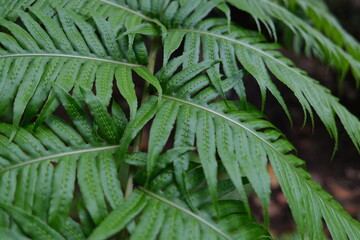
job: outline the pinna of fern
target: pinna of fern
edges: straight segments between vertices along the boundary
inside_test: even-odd
[[[112,144],[101,136],[119,135],[126,124],[126,118],[115,104],[112,109],[112,117],[99,99],[88,90],[82,90],[98,129],[95,133],[89,122],[89,117],[67,92],[60,87],[56,87],[56,93],[63,102],[65,108],[76,127],[74,128],[58,117],[49,118],[33,132],[28,129],[20,128],[7,150],[1,152],[3,158],[1,172],[1,189],[3,193],[0,203],[2,224],[0,234],[18,235],[24,234],[35,239],[86,239],[105,239],[124,228],[135,216],[141,216],[138,225],[132,231],[132,238],[137,240],[140,235],[150,240],[158,235],[167,238],[174,234],[183,236],[182,228],[192,229],[184,239],[212,237],[222,239],[240,239],[269,238],[269,233],[250,216],[241,202],[229,199],[218,201],[222,216],[218,216],[212,206],[201,168],[198,163],[192,163],[184,179],[187,189],[192,192],[189,197],[198,212],[194,213],[188,209],[185,202],[177,199],[181,192],[174,180],[174,174],[169,165],[179,156],[190,148],[179,148],[163,153],[154,167],[155,171],[150,185],[145,189],[137,190],[124,200],[117,171],[118,165],[117,159],[112,153],[121,146]],[[147,159],[146,154],[138,152],[124,158],[125,162],[133,166],[145,167]],[[218,194],[222,196],[234,190],[231,180],[223,180],[218,183]],[[0,127],[2,133],[1,142],[5,147],[12,130],[12,125],[3,123]],[[81,226],[68,215],[72,204],[76,204],[76,213],[81,220]],[[146,174],[139,172],[135,179],[139,185],[146,180]],[[21,232],[6,230],[7,226],[17,226],[21,228]],[[109,135],[107,126],[115,126],[119,133],[114,131]],[[81,194],[80,200],[73,191],[77,184]],[[156,220],[151,228],[145,226],[151,220]],[[13,185],[10,180],[17,177],[18,185]],[[9,215],[16,221],[11,222]],[[165,220],[170,224],[162,225]]]
[[[323,239],[323,220],[334,239],[359,239],[360,225],[346,213],[338,203],[317,184],[303,168],[304,162],[294,155],[295,149],[282,133],[266,119],[265,115],[246,100],[246,84],[241,80],[245,73],[253,76],[259,86],[264,108],[268,91],[276,98],[290,120],[286,102],[270,76],[272,74],[290,89],[298,99],[306,116],[313,120],[314,111],[337,142],[337,116],[357,148],[360,148],[360,122],[326,89],[277,51],[281,46],[277,43],[270,43],[260,33],[248,30],[230,22],[231,10],[227,2],[247,12],[260,21],[276,36],[275,24],[284,23],[303,39],[313,53],[344,73],[350,69],[358,82],[360,69],[357,53],[358,42],[337,40],[328,30],[330,26],[317,23],[329,18],[328,12],[319,12],[318,18],[314,18],[311,6],[297,1],[289,1],[284,5],[269,0],[253,1],[186,0],[172,1],[156,0],[124,1],[89,0],[73,1],[3,1],[0,16],[1,103],[0,114],[7,123],[0,123],[0,150],[0,190],[5,193],[0,197],[1,219],[0,233],[20,238],[47,239],[106,239],[116,234],[120,238],[167,239],[171,238],[194,239],[271,239],[267,230],[268,220],[267,211],[270,201],[270,179],[267,169],[268,163],[272,166],[288,202],[302,239]],[[264,209],[265,223],[262,227],[253,219],[247,198],[246,185],[250,186],[258,196]],[[139,105],[134,82],[135,75],[152,85]],[[148,152],[139,152],[135,140],[144,129],[150,124]],[[314,21],[314,27],[290,11],[295,6],[303,7],[305,15]],[[72,122],[66,122],[53,113],[59,106],[63,106]],[[124,111],[115,97],[117,89],[126,102],[129,114]],[[346,39],[350,39],[338,24],[334,28]],[[227,99],[231,93],[237,93],[237,101]],[[163,51],[163,60],[155,57],[157,51]],[[173,147],[164,150],[167,141],[173,141]],[[153,75],[155,65],[161,69]],[[221,18],[206,17],[210,13]],[[190,234],[183,235],[185,228]]]

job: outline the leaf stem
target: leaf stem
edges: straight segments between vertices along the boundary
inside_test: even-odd
[[[227,234],[217,227],[216,225],[200,216],[181,206],[161,196],[146,189],[142,187],[138,187],[138,189],[146,194],[151,197],[171,206],[172,207],[192,217],[201,223],[207,226],[224,238],[228,240],[229,240],[233,239]]]
[[[54,57],[67,58],[80,59],[94,61],[114,64],[127,66],[132,67],[143,67],[142,65],[129,63],[113,60],[111,59],[101,58],[94,56],[90,56],[74,55],[68,54],[48,53],[18,53],[16,54],[12,54],[0,55],[0,59],[5,58],[12,58],[31,57]]]
[[[154,38],[152,42],[150,51],[148,59],[148,63],[147,67],[149,71],[153,74],[154,74],[155,67],[157,55],[160,44],[160,40],[157,36],[156,38]],[[142,99],[141,103],[144,103],[147,99],[149,95],[148,89],[149,87],[149,82],[145,81],[144,86]]]
[[[149,52],[147,69],[153,74],[155,69],[156,61],[157,56],[160,45],[160,38],[157,37],[152,39],[151,44],[150,52]],[[135,173],[135,169],[134,169],[130,166],[129,170],[129,174],[125,192],[125,198],[127,198],[132,192],[134,188],[133,179]],[[143,133],[143,130],[141,130],[134,140],[133,146],[132,148],[132,152],[138,152],[140,149],[141,142]],[[142,104],[148,99],[149,95],[149,82],[145,81],[143,90],[141,104]]]
[[[28,165],[41,162],[48,161],[48,160],[60,158],[70,156],[83,154],[87,153],[105,151],[110,150],[117,149],[121,146],[119,145],[115,145],[111,146],[97,147],[86,149],[81,149],[67,152],[59,153],[34,159],[27,161],[21,162],[17,164],[4,168],[0,170],[0,174],[1,174],[8,171]]]

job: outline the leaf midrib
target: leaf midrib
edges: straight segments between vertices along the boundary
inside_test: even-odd
[[[52,159],[69,156],[76,155],[84,154],[94,152],[106,151],[108,150],[120,148],[120,145],[111,145],[113,146],[108,146],[91,148],[83,149],[72,151],[60,153],[55,154],[38,158],[34,159],[28,161],[13,165],[10,166],[0,170],[0,174],[18,168],[28,165],[45,161]]]
[[[133,10],[125,6],[115,3],[105,0],[98,0],[98,1],[112,6],[123,10],[138,16],[147,21],[153,22],[154,20],[144,15],[143,14]]]
[[[249,132],[261,141],[268,145],[270,147],[275,151],[277,151],[280,155],[281,153],[269,143],[261,138],[257,133],[247,127],[243,125],[231,118],[218,112],[211,109],[198,104],[187,101],[182,99],[167,95],[162,95],[163,98],[166,98],[171,100],[180,102],[191,106],[197,108],[201,109],[218,116],[240,127]]]
[[[94,61],[101,62],[109,63],[126,66],[133,67],[143,67],[143,65],[141,65],[129,63],[118,61],[102,58],[87,56],[77,55],[65,54],[45,53],[18,53],[16,54],[12,54],[0,55],[0,59],[3,58],[8,58],[27,57],[57,57],[68,58],[81,59]]]
[[[206,225],[220,235],[228,240],[232,240],[234,238],[232,238],[216,226],[209,222],[205,219],[197,215],[185,208],[171,201],[148,190],[141,187],[138,188],[147,195],[157,200],[165,203],[170,206],[175,208],[180,211],[192,217],[198,221]]]

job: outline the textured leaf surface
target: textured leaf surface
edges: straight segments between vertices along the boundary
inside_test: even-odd
[[[280,44],[270,42],[257,32],[241,28],[242,22],[234,23],[230,21],[238,9],[250,13],[260,30],[264,26],[277,43],[277,29],[285,26],[292,31],[298,51],[317,57],[344,75],[350,70],[358,84],[360,78],[359,43],[345,32],[320,0],[261,0],[257,1],[211,0],[106,0],[88,1],[0,0],[0,206],[0,238],[19,239],[118,239],[272,239],[267,230],[270,195],[270,178],[266,168],[271,164],[288,202],[301,237],[305,239],[323,239],[324,223],[333,239],[360,239],[360,226],[310,176],[303,168],[304,162],[295,156],[295,149],[280,131],[268,121],[265,115],[250,103],[244,75],[253,76],[259,87],[263,111],[270,92],[292,120],[275,77],[292,91],[303,109],[306,119],[318,115],[332,137],[338,140],[337,117],[359,151],[360,147],[360,122],[325,88],[306,74],[280,53]],[[251,215],[246,190],[252,189],[262,203],[265,227],[259,225]],[[153,43],[163,43],[158,49],[153,47]],[[144,80],[146,92],[141,92]]]
[[[19,224],[24,231],[28,234],[34,239],[44,240],[47,239],[55,239],[57,240],[64,239],[61,235],[45,223],[39,219],[27,213],[21,209],[15,207],[4,203],[0,202],[0,207],[7,211]]]
[[[164,101],[159,108],[160,109],[153,121],[152,126],[150,131],[149,146],[149,153],[147,167],[147,172],[150,178],[153,171],[156,161],[167,141],[171,132],[174,123],[178,112],[179,104],[172,102]]]
[[[100,239],[106,239],[122,229],[143,209],[146,203],[146,199],[145,199],[144,195],[138,192],[134,192],[128,199],[122,201],[118,207],[106,217],[104,221],[96,228],[95,228],[93,233],[89,237],[88,239]]]
[[[100,14],[92,13],[91,20],[86,16],[72,10],[74,6],[66,8],[60,7],[55,9],[42,1],[37,1],[35,5],[30,8],[32,14],[20,11],[12,15],[19,16],[25,26],[0,18],[0,25],[9,30],[14,37],[5,32],[0,32],[4,48],[1,49],[0,57],[1,65],[7,64],[5,68],[0,68],[2,84],[10,75],[12,84],[4,86],[4,93],[0,99],[3,103],[0,109],[0,115],[4,115],[4,111],[14,100],[13,111],[13,122],[17,125],[21,124],[22,117],[26,114],[26,121],[34,117],[41,108],[42,104],[47,101],[39,121],[42,121],[54,111],[59,103],[50,93],[51,87],[49,83],[55,82],[68,91],[77,85],[76,78],[89,89],[93,83],[95,83],[98,96],[107,108],[113,91],[112,86],[115,70],[118,66],[141,67],[140,63],[136,64],[137,59],[136,55],[143,59],[143,49],[139,48],[137,42],[133,52],[134,58],[130,58],[136,63],[129,63],[128,54],[120,51],[120,47],[115,38],[120,29],[116,31],[111,30],[112,25]],[[40,2],[51,12],[57,12],[60,22],[55,17],[47,15],[43,10]],[[20,9],[27,6],[24,0],[11,7]],[[95,27],[89,22],[95,21]],[[105,15],[111,13],[104,11]],[[97,2],[96,7],[101,7]],[[33,3],[28,0],[28,4]],[[126,81],[131,81],[131,77]],[[46,99],[50,94],[50,98]]]

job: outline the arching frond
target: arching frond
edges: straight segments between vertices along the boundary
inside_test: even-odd
[[[303,162],[293,155],[294,148],[272,124],[263,119],[264,115],[249,106],[245,110],[235,103],[216,101],[219,94],[216,88],[212,86],[210,78],[205,73],[192,78],[187,78],[186,75],[193,72],[186,68],[167,80],[162,78],[163,88],[167,90],[163,96],[163,100],[157,111],[150,105],[142,110],[144,122],[131,121],[125,131],[123,136],[130,136],[121,139],[120,156],[124,154],[130,141],[145,124],[155,115],[150,132],[150,143],[147,159],[147,174],[151,177],[155,162],[170,136],[171,129],[176,125],[174,147],[192,147],[196,143],[197,149],[212,200],[216,206],[218,197],[218,182],[217,177],[219,164],[224,166],[229,177],[240,194],[247,207],[247,201],[242,180],[243,175],[247,178],[257,194],[264,207],[265,217],[270,200],[270,180],[267,170],[268,160],[274,168],[284,192],[289,198],[289,203],[300,231],[304,237],[315,239],[322,237],[322,219],[324,219],[333,236],[348,237],[355,240],[359,233],[359,224],[354,220],[301,168]],[[175,172],[181,173],[189,167],[189,156],[188,152],[174,161]],[[234,88],[243,75],[239,73],[221,82],[224,92]],[[184,177],[180,174],[176,178],[184,195],[189,192],[184,181]],[[162,76],[172,71],[168,69],[159,71],[158,76]],[[329,219],[336,219],[343,224],[333,224]],[[298,196],[299,192],[308,194],[305,199]],[[178,61],[176,60],[168,62],[170,67]],[[337,108],[341,104],[335,104],[333,108]],[[316,214],[307,214],[316,210]],[[190,68],[197,69],[193,64]],[[180,86],[175,84],[181,82]],[[154,98],[150,101],[156,102]],[[356,119],[351,119],[352,123]],[[168,90],[167,85],[171,86]],[[148,114],[151,110],[152,114]]]
[[[262,0],[258,2],[250,1],[238,1],[228,0],[227,2],[240,9],[249,12],[256,20],[260,19],[274,36],[277,36],[273,18],[288,26],[296,35],[301,36],[307,47],[307,52],[313,54],[338,69],[344,75],[350,68],[359,85],[360,74],[359,45],[340,25],[328,12],[325,6],[320,2],[315,2],[310,0],[304,1],[290,1],[290,5],[303,8],[307,17],[313,21],[315,28],[277,2],[270,0]],[[53,2],[43,1],[8,1],[4,0],[7,6],[0,15],[5,18],[8,14],[12,18],[17,18],[16,10],[32,6],[52,15],[56,14],[55,7],[80,10],[83,13],[94,11],[105,17],[109,17],[110,22],[117,23],[128,22],[121,15],[129,16],[121,13],[130,13],[133,19],[137,18],[139,20],[129,22],[125,25],[129,29],[137,25],[143,20],[160,25],[165,32],[165,26],[168,28],[176,28],[180,26],[189,28],[193,27],[202,19],[214,8],[219,8],[229,19],[228,8],[226,4],[220,0],[205,1],[205,4],[200,1],[186,1],[183,3],[180,1],[150,1],[141,4],[133,1],[116,1],[100,0],[94,1],[84,0],[75,2],[66,0]],[[321,26],[320,30],[324,30],[325,34],[324,36],[318,29]],[[284,5],[289,4],[288,1],[284,1]],[[346,51],[340,47],[345,46]]]
[[[0,58],[1,64],[1,100],[0,115],[13,113],[13,123],[18,126],[22,119],[26,122],[33,118],[43,105],[43,111],[39,119],[45,119],[59,104],[51,90],[53,82],[60,85],[67,91],[73,88],[75,93],[79,93],[79,86],[90,88],[95,86],[97,95],[105,106],[109,105],[113,89],[113,80],[116,76],[118,89],[128,102],[133,116],[137,107],[137,102],[131,75],[132,69],[144,69],[137,72],[144,72],[148,71],[140,64],[127,62],[131,61],[146,64],[146,48],[144,42],[135,39],[133,51],[126,48],[128,41],[126,37],[117,40],[116,36],[125,29],[119,29],[115,32],[111,30],[111,22],[106,20],[95,12],[91,12],[91,20],[95,22],[95,26],[83,16],[68,10],[58,9],[57,16],[60,21],[45,15],[33,7],[29,13],[19,11],[18,15],[26,28],[4,19],[0,19],[0,25],[10,32],[2,32],[0,36],[1,40]],[[159,85],[151,79],[147,79],[160,91]],[[13,101],[14,103],[12,111],[8,108]]]
[[[271,165],[289,204],[302,239],[322,239],[324,224],[334,239],[360,239],[360,225],[312,179],[304,169],[304,162],[295,156],[295,149],[282,133],[267,120],[263,112],[255,108],[247,99],[243,76],[248,73],[258,82],[264,110],[268,91],[275,97],[291,121],[291,117],[282,95],[272,79],[272,74],[293,92],[303,109],[306,123],[307,115],[313,120],[314,110],[337,143],[337,117],[360,152],[360,121],[353,115],[325,88],[298,68],[278,51],[280,44],[270,43],[259,33],[241,28],[229,21],[232,10],[227,3],[250,13],[257,20],[262,22],[275,37],[275,23],[282,22],[304,39],[310,51],[345,73],[350,69],[358,82],[360,78],[360,64],[357,44],[336,24],[332,27],[326,21],[332,19],[327,12],[310,5],[311,1],[288,0],[282,7],[281,1],[263,0],[256,1],[210,0],[56,0],[0,0],[0,170],[0,238],[5,235],[15,239],[105,239],[113,237],[138,239],[272,239],[267,229],[270,198],[270,179],[267,167]],[[264,226],[258,225],[252,215],[248,200],[248,187],[253,189],[262,204],[265,220]],[[308,22],[292,12],[292,7],[301,7]],[[147,81],[143,89],[135,88],[134,77]],[[68,118],[58,116],[59,105],[66,111]],[[127,104],[129,111],[120,107]]]
[[[188,189],[192,191],[190,198],[200,213],[194,213],[187,208],[186,204],[177,198],[181,193],[174,181],[174,177],[168,166],[183,150],[177,154],[171,153],[164,153],[155,167],[160,172],[153,177],[148,190],[143,188],[134,192],[127,198],[123,199],[118,176],[116,162],[112,153],[119,145],[92,147],[83,136],[79,127],[78,131],[59,119],[49,119],[46,124],[39,127],[33,134],[25,129],[20,128],[10,147],[12,151],[0,152],[3,162],[0,170],[1,182],[1,191],[7,194],[1,195],[0,201],[1,227],[9,228],[16,225],[18,230],[9,230],[8,236],[15,235],[20,239],[29,236],[36,239],[105,239],[125,228],[128,223],[137,217],[135,228],[131,230],[133,239],[137,239],[141,236],[145,239],[165,238],[179,236],[183,239],[203,238],[212,236],[216,239],[270,239],[270,235],[262,226],[258,225],[245,209],[240,201],[233,199],[219,200],[216,210],[211,203],[211,198],[204,198],[208,191],[204,185],[204,178],[201,168],[197,166],[188,171],[185,181]],[[231,192],[234,188],[229,180],[219,182],[219,197]],[[79,201],[76,207],[82,227],[69,216],[70,206]],[[144,166],[146,159],[133,158],[129,155],[127,163]],[[11,131],[11,125],[2,124],[0,127],[4,140]],[[87,233],[85,227],[90,221],[95,231]],[[11,184],[11,178],[19,178],[17,187]],[[145,181],[141,173],[136,181]],[[78,186],[81,192],[76,194],[73,189]],[[149,221],[153,221],[152,228],[146,227]],[[24,202],[25,198],[34,200],[31,202]],[[187,227],[186,235],[180,234]],[[20,202],[20,195],[24,197],[24,201]],[[167,224],[163,224],[163,219],[167,219]],[[105,202],[111,206],[109,210]],[[80,202],[84,207],[79,206]]]
[[[360,82],[360,61],[358,52],[354,51],[353,47],[357,46],[356,49],[358,49],[358,44],[349,43],[350,49],[348,48],[346,52],[337,41],[334,42],[315,28],[314,28],[302,19],[289,11],[284,7],[274,1],[268,0],[254,1],[248,0],[244,1],[228,0],[226,1],[240,9],[249,12],[252,16],[264,21],[268,26],[273,26],[273,19],[279,20],[281,22],[291,29],[295,34],[301,36],[305,43],[308,49],[308,51],[323,60],[327,62],[334,67],[339,70],[343,76],[350,68],[354,76],[358,85]],[[271,27],[271,31],[275,32],[274,27]]]
[[[306,14],[307,17],[312,20],[312,25],[321,31],[333,41],[339,45],[344,47],[355,59],[360,60],[360,45],[353,36],[346,32],[339,22],[330,12],[328,8],[323,1],[306,0],[302,1],[292,0],[288,4],[290,9],[296,9],[298,6],[302,8]],[[284,1],[287,2],[287,0]]]
[[[108,206],[112,209],[118,207],[123,197],[117,171],[118,165],[112,153],[120,146],[115,144],[121,133],[122,129],[115,119],[124,119],[118,115],[123,113],[113,111],[113,117],[109,114],[100,99],[87,90],[82,90],[94,121],[93,123],[81,107],[65,91],[58,87],[55,92],[60,99],[76,127],[75,129],[63,120],[57,117],[48,118],[45,124],[39,126],[36,130],[19,128],[13,140],[9,141],[14,125],[2,123],[0,127],[2,146],[0,151],[1,161],[0,175],[1,181],[1,207],[6,210],[0,213],[1,227],[10,227],[12,223],[9,217],[5,212],[9,213],[19,225],[24,224],[23,231],[31,236],[38,235],[36,228],[41,228],[46,223],[52,228],[60,232],[68,239],[74,239],[76,235],[84,236],[83,230],[69,216],[72,205],[77,198],[75,188],[77,182],[81,195],[81,201],[90,215],[89,220],[95,224],[99,224],[108,213]],[[13,179],[17,179],[17,184],[14,184]]]
[[[302,106],[305,114],[309,113],[312,120],[313,116],[313,109],[323,122],[331,136],[337,139],[337,131],[335,115],[339,117],[347,130],[348,128],[348,133],[357,148],[359,148],[359,141],[355,136],[358,131],[357,129],[360,123],[351,113],[341,111],[338,106],[340,105],[337,99],[330,94],[329,90],[320,85],[318,82],[312,79],[299,69],[295,67],[293,63],[276,51],[279,46],[275,44],[264,43],[261,35],[238,28],[234,26],[231,29],[231,35],[227,35],[227,26],[218,23],[225,22],[225,21],[210,19],[203,22],[197,27],[200,29],[169,29],[169,33],[184,33],[184,45],[186,46],[184,54],[186,59],[184,63],[184,73],[196,67],[187,65],[198,63],[199,59],[196,50],[202,46],[206,48],[208,39],[212,39],[214,46],[212,49],[204,50],[204,55],[208,51],[213,51],[219,59],[221,56],[221,66],[226,76],[232,76],[236,72],[238,62],[256,79],[260,87],[264,103],[267,89],[274,95],[284,109],[287,114],[288,112],[285,103],[280,93],[275,85],[271,80],[269,72],[273,74],[283,83],[292,90]],[[237,92],[241,99],[245,98],[245,90],[241,79],[238,80]],[[158,74],[162,82],[169,80],[171,84],[181,72],[171,78],[169,74],[171,70],[167,70],[168,72],[167,76],[160,76],[161,73]],[[174,66],[169,63],[169,69],[178,67],[174,61]],[[346,122],[350,123],[350,119],[354,120],[348,126]],[[164,86],[165,92],[170,87]],[[222,76],[218,76],[218,80]]]
[[[143,188],[135,191],[126,201],[121,208],[114,210],[94,232],[88,239],[106,239],[126,226],[128,222],[138,214],[139,221],[133,230],[131,239],[167,239],[171,238],[192,239],[202,239],[206,238],[221,239],[271,239],[269,233],[262,227],[254,222],[254,218],[250,217],[240,201],[228,199],[219,201],[217,208],[219,215],[217,213],[209,198],[202,198],[208,193],[206,188],[201,185],[204,176],[199,168],[195,168],[187,172],[188,176],[186,179],[187,186],[192,190],[191,198],[196,206],[200,210],[196,213],[192,212],[182,201],[177,199],[181,193],[173,181],[174,175],[169,171],[165,171],[158,175],[154,180],[150,190]],[[220,181],[219,190],[222,195],[232,190],[233,188],[229,181]],[[152,227],[148,227],[148,222],[152,222]],[[132,209],[128,212],[126,209]]]

